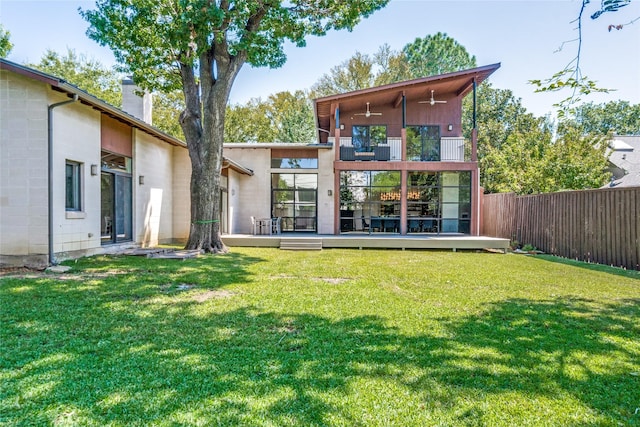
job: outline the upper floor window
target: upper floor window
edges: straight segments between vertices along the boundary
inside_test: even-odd
[[[440,161],[440,127],[437,125],[426,125],[424,126],[407,126],[406,130],[407,152],[407,160],[412,161]]]
[[[65,206],[67,211],[82,211],[82,205],[81,198],[82,196],[82,183],[81,179],[82,175],[82,164],[80,163],[67,160],[65,167]]]
[[[352,144],[356,152],[365,152],[372,151],[374,146],[375,147],[381,144],[386,144],[387,140],[387,131],[385,125],[354,125],[352,128]]]

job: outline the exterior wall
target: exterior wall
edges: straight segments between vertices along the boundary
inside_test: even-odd
[[[258,144],[247,144],[248,148],[224,148],[224,155],[250,169],[254,171],[254,176],[241,175],[236,173],[230,174],[228,193],[229,197],[229,218],[230,226],[229,230],[231,234],[251,234],[251,215],[258,218],[270,216],[271,206],[271,182],[270,175],[271,151],[268,146],[262,147]]]
[[[173,159],[173,147],[159,141],[145,133],[134,129],[134,164],[133,177],[134,213],[134,233],[135,239],[141,246],[146,247],[156,246],[160,243],[170,242],[173,237],[173,200],[172,195]],[[144,176],[144,183],[140,184],[140,176]]]
[[[70,100],[68,96],[52,89],[49,84],[3,69],[0,76],[0,264],[39,266],[48,264],[49,231],[48,226],[48,105]],[[111,251],[122,244],[103,246],[100,239],[101,215],[101,112],[80,102],[58,106],[52,110],[53,147],[52,192],[53,253],[56,260]],[[129,246],[137,243],[150,245],[187,237],[189,220],[189,188],[190,166],[187,148],[173,146],[137,129],[134,133],[133,174],[133,242],[123,243]],[[67,160],[80,164],[81,184],[81,210],[68,212],[65,207],[66,185],[65,171]],[[145,185],[139,185],[139,175],[145,175]],[[91,176],[92,164],[99,172]]]
[[[0,266],[6,256],[42,255],[46,256],[48,249],[47,182],[47,93],[46,86],[2,69],[0,73]]]
[[[188,239],[190,228],[190,188],[191,166],[189,154],[187,149],[183,147],[173,147],[173,167],[172,171],[173,181],[172,193],[173,191],[172,224],[173,234],[172,239],[175,241],[184,242]]]
[[[318,149],[318,207],[318,234],[334,234],[334,216],[335,208],[334,169],[333,165],[335,156],[334,149]]]
[[[91,164],[100,165],[100,113],[77,102],[57,107],[53,111],[53,248],[56,258],[67,258],[77,251],[82,251],[90,254],[101,248],[100,237],[101,195],[100,175],[91,176]],[[81,212],[67,212],[65,208],[65,165],[67,159],[81,164],[81,181],[82,189]],[[50,91],[49,104],[68,99]]]
[[[229,210],[229,233],[234,234],[251,234],[251,216],[258,218],[271,217],[271,174],[275,169],[271,169],[271,145],[249,144],[242,146],[238,144],[232,147],[224,147],[224,156],[254,171],[254,176],[249,176],[230,171],[229,176],[228,190]],[[333,150],[325,148],[318,148],[318,169],[305,169],[304,172],[318,173],[317,206],[318,223],[317,223],[318,234],[333,234],[334,189],[333,164],[335,155]],[[296,155],[300,154],[301,146],[292,144],[290,147],[278,145],[277,149],[281,152],[285,150],[296,150]],[[303,172],[303,170],[291,170],[291,172]]]

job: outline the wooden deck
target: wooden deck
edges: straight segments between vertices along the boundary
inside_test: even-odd
[[[229,247],[281,247],[281,241],[285,240],[289,250],[297,238],[302,243],[307,244],[311,241],[321,242],[322,249],[330,248],[381,249],[422,249],[459,250],[481,250],[486,249],[507,251],[510,243],[508,239],[488,237],[463,235],[417,235],[403,236],[395,234],[382,234],[378,235],[358,234],[324,235],[301,233],[287,233],[278,235],[223,235],[222,240]]]

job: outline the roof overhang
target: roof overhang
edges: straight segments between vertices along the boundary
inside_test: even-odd
[[[401,103],[403,95],[407,101],[423,99],[433,90],[440,94],[452,94],[457,97],[463,97],[472,91],[474,83],[478,86],[500,67],[500,63],[489,65],[461,71],[400,82],[318,98],[314,100],[314,112],[319,136],[320,132],[331,132],[330,125],[331,119],[337,108],[347,110],[357,108],[363,104],[363,100],[375,100],[376,104],[388,104],[397,108]]]

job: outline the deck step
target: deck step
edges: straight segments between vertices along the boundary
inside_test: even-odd
[[[322,246],[323,246],[321,238],[280,238],[280,249],[285,250],[322,250]]]

